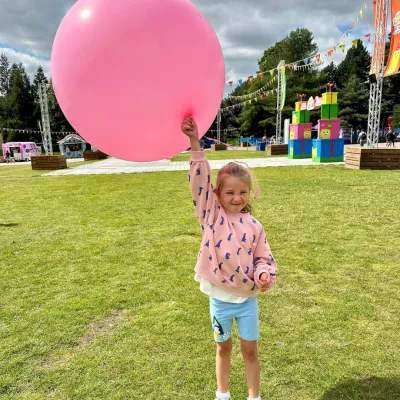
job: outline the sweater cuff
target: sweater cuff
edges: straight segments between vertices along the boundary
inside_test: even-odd
[[[207,158],[205,158],[205,153],[202,149],[201,151],[191,151],[191,161],[203,161]]]

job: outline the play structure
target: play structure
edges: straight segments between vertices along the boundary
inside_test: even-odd
[[[324,162],[339,162],[343,161],[344,155],[344,139],[340,137],[340,120],[338,117],[338,108],[336,87],[334,83],[329,83],[322,97],[311,98],[307,101],[303,101],[305,95],[299,95],[299,100],[295,105],[295,110],[292,114],[292,123],[290,126],[290,137],[288,147],[288,159],[311,158],[315,162],[319,163]],[[311,110],[321,109],[321,118],[318,122],[318,139],[312,139]]]

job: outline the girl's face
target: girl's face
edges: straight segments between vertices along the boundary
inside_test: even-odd
[[[242,211],[244,207],[248,204],[249,200],[249,193],[250,189],[247,183],[240,179],[236,177],[231,176],[225,178],[223,187],[218,195],[218,199],[220,203],[224,208],[230,212],[234,213],[238,213]]]

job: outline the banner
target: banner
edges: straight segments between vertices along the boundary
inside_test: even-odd
[[[395,74],[399,72],[400,66],[400,0],[392,0],[392,6],[391,13],[392,19],[391,38],[391,42],[389,56],[384,74],[384,77]]]
[[[372,59],[371,66],[370,74],[379,74],[381,70],[382,66],[382,61],[381,54],[385,51],[383,42],[378,40],[379,33],[386,36],[386,17],[380,16],[385,18],[385,22],[383,24],[383,32],[375,33],[374,38],[374,50]],[[381,9],[382,9],[382,5],[385,0],[373,0],[374,10],[374,22],[375,20],[374,27],[376,31],[378,27],[376,26],[380,21],[377,20],[377,16],[382,14]]]
[[[283,110],[285,104],[286,98],[286,71],[285,67],[282,67],[281,70],[281,96],[282,96],[281,100],[281,104],[280,109]]]

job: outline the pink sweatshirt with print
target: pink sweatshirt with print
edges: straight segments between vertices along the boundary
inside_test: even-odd
[[[241,297],[254,297],[257,293],[260,275],[265,272],[270,274],[272,283],[275,284],[277,267],[266,238],[262,225],[248,213],[230,213],[219,204],[211,183],[211,170],[204,151],[192,151],[189,174],[188,178],[190,182],[195,212],[202,229],[202,241],[195,270],[196,274],[222,289],[228,292]]]

